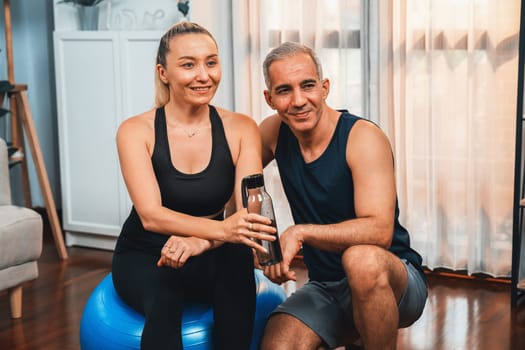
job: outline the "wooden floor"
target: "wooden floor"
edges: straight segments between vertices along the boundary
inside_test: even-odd
[[[6,291],[0,292],[0,350],[36,350],[79,349],[79,325],[83,308],[91,292],[95,287],[110,270],[112,252],[81,248],[68,248],[69,260],[60,262],[52,241],[45,235],[43,254],[39,261],[40,276],[37,280],[24,285],[23,304],[23,319],[11,321]],[[525,349],[525,306],[515,310],[510,309],[510,293],[508,284],[456,278],[431,274],[429,280],[430,293],[424,314],[411,328],[399,330],[398,349],[452,350],[457,349],[474,350]],[[305,271],[297,267],[302,276]]]

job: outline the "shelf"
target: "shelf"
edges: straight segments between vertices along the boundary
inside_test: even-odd
[[[145,1],[139,0],[113,1],[105,1],[98,5],[99,11],[98,26],[98,31],[115,30],[159,30],[163,32],[173,24],[185,19],[183,15],[178,9],[176,3],[172,0],[159,0]],[[80,26],[77,8],[69,4],[65,4],[58,0],[53,0],[54,6],[53,12],[56,31],[68,31],[79,30]]]
[[[14,165],[18,164],[23,161],[24,157],[24,155],[21,151],[20,149],[15,149],[17,148],[10,147],[9,149],[8,147],[9,163],[9,168],[13,167]]]

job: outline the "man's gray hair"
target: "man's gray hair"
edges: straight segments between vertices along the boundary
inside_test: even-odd
[[[293,42],[285,42],[273,49],[268,53],[263,63],[263,72],[266,86],[269,90],[270,88],[269,67],[274,61],[290,57],[300,53],[306,54],[311,57],[316,66],[316,68],[319,80],[322,80],[322,67],[320,61],[314,51],[309,47],[305,45],[299,43]]]

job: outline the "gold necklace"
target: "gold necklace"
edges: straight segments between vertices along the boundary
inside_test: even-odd
[[[189,131],[185,128],[177,121],[176,123],[176,127],[180,128],[183,132],[188,138],[192,138],[194,136],[201,130],[201,127],[202,121],[195,130],[191,131]]]

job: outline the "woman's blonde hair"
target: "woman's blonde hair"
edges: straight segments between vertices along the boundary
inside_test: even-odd
[[[210,32],[203,27],[193,22],[183,21],[174,25],[164,34],[160,40],[156,58],[155,73],[155,107],[157,108],[166,105],[170,98],[169,89],[168,84],[164,83],[160,78],[159,72],[156,68],[157,64],[159,64],[166,69],[166,57],[169,51],[170,40],[180,35],[191,34],[204,34],[209,36],[214,42],[217,45],[216,41]]]

